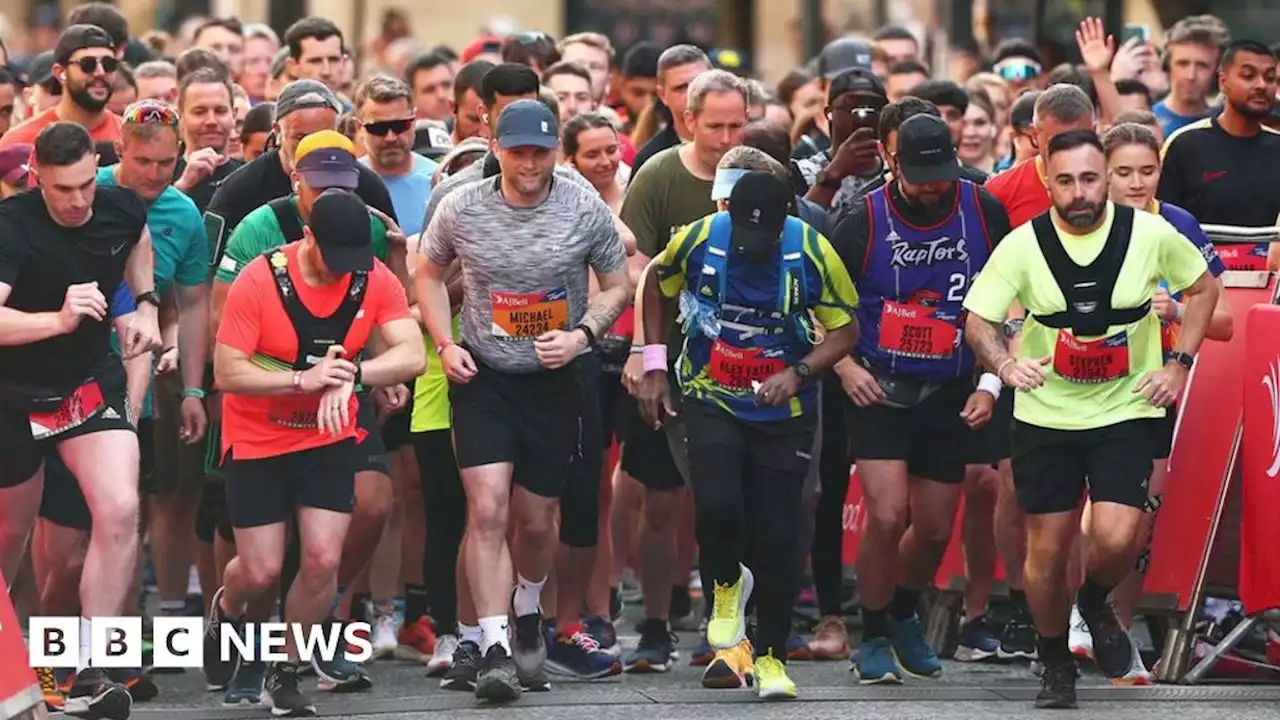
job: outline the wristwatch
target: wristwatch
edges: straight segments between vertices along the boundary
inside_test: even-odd
[[[1170,360],[1174,361],[1181,365],[1185,368],[1189,370],[1193,367],[1195,360],[1194,356],[1188,353],[1182,352],[1173,352],[1170,356]]]
[[[815,175],[815,184],[819,185],[828,189],[839,189],[842,184],[842,178],[829,177],[826,167]]]
[[[153,291],[147,291],[134,296],[135,305],[140,305],[143,303],[149,303],[158,308],[160,307],[161,303],[159,296]]]
[[[811,368],[805,362],[801,361],[794,366],[797,376],[803,379],[808,378],[811,374]]]

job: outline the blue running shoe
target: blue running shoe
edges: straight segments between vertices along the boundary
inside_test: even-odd
[[[662,673],[668,670],[673,661],[674,647],[672,636],[665,621],[650,619],[644,622],[637,648],[625,659],[625,669],[627,673]]]
[[[621,647],[617,639],[617,635],[614,623],[607,618],[597,616],[586,619],[584,623],[585,630],[596,642],[601,650],[614,657],[621,657]]]
[[[902,670],[912,676],[923,678],[938,678],[942,672],[941,662],[932,648],[927,642],[918,616],[914,616],[908,620],[899,622],[890,619],[890,637],[895,657]]]
[[[987,617],[984,615],[962,625],[955,655],[956,660],[962,662],[976,662],[986,660],[997,656],[1000,648],[1000,641],[989,630],[986,623]]]
[[[248,706],[261,705],[261,698],[264,688],[267,668],[265,663],[260,661],[243,661],[226,690],[223,701],[223,707]]]
[[[860,684],[902,684],[901,670],[894,658],[892,646],[888,638],[881,637],[863,641],[851,657],[852,669],[859,673]]]
[[[340,653],[331,661],[322,660],[317,656],[313,656],[311,664],[318,677],[318,689],[339,694],[361,692],[372,688],[372,680],[361,667],[346,659],[345,653]]]
[[[547,670],[552,674],[582,680],[591,680],[614,676],[622,672],[622,663],[600,648],[595,639],[582,629],[567,637],[558,633],[548,638]]]

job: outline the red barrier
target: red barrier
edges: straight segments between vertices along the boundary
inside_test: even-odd
[[[1252,615],[1280,607],[1280,563],[1275,562],[1276,548],[1280,546],[1280,525],[1271,514],[1280,508],[1280,416],[1280,306],[1264,305],[1252,308],[1247,317],[1248,338],[1243,371],[1244,425],[1241,460],[1242,496],[1239,595],[1247,613]]]
[[[16,717],[43,702],[34,671],[29,667],[27,649],[23,641],[18,619],[7,593],[0,593],[0,720]],[[8,587],[4,579],[0,574],[0,587]]]

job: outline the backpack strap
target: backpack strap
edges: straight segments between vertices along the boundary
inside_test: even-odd
[[[303,227],[293,203],[292,195],[272,200],[268,204],[272,210],[285,240],[285,244],[302,240],[304,236]]]

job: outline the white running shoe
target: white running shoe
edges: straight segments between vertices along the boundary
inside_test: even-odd
[[[427,661],[427,677],[438,677],[443,675],[451,668],[453,656],[459,645],[459,640],[455,635],[447,634],[438,637],[432,657]]]
[[[1138,641],[1134,638],[1131,629],[1130,636],[1132,657],[1129,671],[1122,677],[1113,679],[1113,684],[1118,685],[1144,686],[1151,685],[1153,681],[1152,675],[1146,667],[1140,653]]]
[[[1092,660],[1094,656],[1091,635],[1087,624],[1080,613],[1077,606],[1072,604],[1068,642],[1070,653],[1080,659]]]
[[[380,615],[375,618],[373,629],[373,659],[394,658],[398,647],[398,629],[395,617],[391,615]]]

